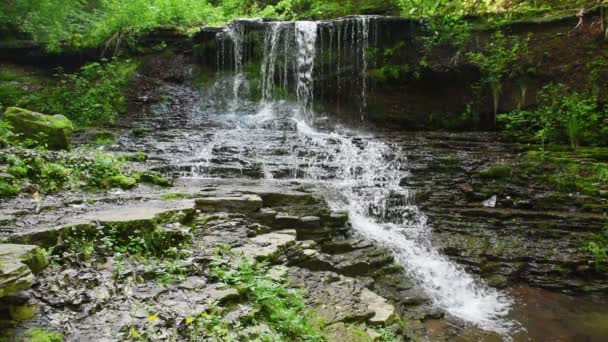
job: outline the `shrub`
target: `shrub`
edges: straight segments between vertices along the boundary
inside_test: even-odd
[[[12,128],[10,124],[8,122],[0,120],[0,148],[2,148],[6,147],[11,144],[14,137],[14,133],[12,132]]]
[[[49,87],[43,92],[27,97],[21,105],[42,113],[55,114],[63,114],[79,126],[114,124],[119,114],[126,112],[126,101],[125,90],[137,68],[137,63],[130,60],[122,60],[114,59],[110,61],[104,60],[100,62],[88,64],[81,68],[79,72],[74,74],[65,74],[61,72],[57,75],[60,82],[58,87]]]
[[[490,42],[484,49],[478,52],[471,52],[467,54],[468,59],[474,64],[478,66],[483,76],[482,82],[489,87],[492,93],[495,117],[498,111],[499,101],[502,90],[502,83],[507,76],[512,77],[520,76],[523,72],[522,66],[524,58],[528,57],[528,40],[515,36],[507,36],[499,30],[491,37]]]
[[[63,189],[65,185],[70,179],[71,174],[71,170],[65,166],[60,164],[54,163],[43,163],[43,164],[40,170],[39,184],[44,191],[50,192],[54,192]]]
[[[6,198],[13,197],[19,194],[19,188],[15,185],[14,185],[3,179],[0,179],[0,198]]]
[[[107,154],[97,154],[88,171],[88,185],[94,188],[108,189],[114,187],[124,187],[129,188],[135,186],[135,181],[126,176],[123,175],[122,170],[124,166],[124,161]]]
[[[205,0],[132,0],[128,1],[118,0],[102,0],[99,9],[93,17],[90,32],[79,39],[76,44],[84,46],[98,46],[102,44],[117,47],[123,42],[131,42],[140,35],[156,27],[167,25],[182,26],[190,26],[219,21],[217,10]]]
[[[323,337],[316,327],[311,324],[302,295],[299,291],[289,288],[279,282],[268,277],[266,265],[244,261],[235,266],[217,260],[212,266],[212,276],[218,280],[241,289],[242,295],[246,296],[250,302],[255,303],[259,311],[253,319],[264,321],[288,340],[323,341]],[[198,319],[205,323],[204,316]]]
[[[507,131],[515,134],[522,133],[535,136],[540,142],[567,143],[574,149],[582,145],[591,146],[604,145],[608,143],[607,127],[608,121],[608,116],[605,109],[601,108],[596,99],[592,96],[569,90],[566,86],[551,84],[542,89],[538,97],[538,108],[533,111],[516,111],[512,113],[500,115],[498,119]]]

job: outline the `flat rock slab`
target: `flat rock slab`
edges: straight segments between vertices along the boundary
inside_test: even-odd
[[[55,218],[54,223],[48,222],[53,220],[52,213],[46,214],[45,221],[37,224],[33,227],[24,229],[19,232],[13,234],[8,237],[9,241],[19,243],[30,243],[45,246],[54,246],[60,233],[64,230],[79,226],[124,222],[143,221],[156,219],[160,215],[187,210],[193,210],[194,206],[194,200],[167,201],[161,200],[155,200],[153,201],[147,201],[127,203],[122,205],[115,204],[109,205],[100,205],[92,208],[78,215],[71,217],[67,217]]]
[[[233,249],[234,255],[241,255],[248,259],[257,260],[270,257],[283,248],[288,246],[296,241],[296,230],[282,230],[275,232],[259,235],[250,239],[251,242],[241,247]]]
[[[29,289],[33,285],[34,277],[29,267],[25,262],[29,255],[35,252],[38,247],[31,245],[5,244],[0,244],[0,298],[6,296],[13,295],[21,291]]]
[[[194,207],[194,201],[190,200],[184,200],[182,201],[161,201],[145,202],[135,205],[126,205],[122,207],[92,212],[82,215],[79,219],[90,222],[95,222],[110,223],[136,221],[150,220],[154,219],[158,216],[166,213],[191,209]]]
[[[256,195],[244,195],[242,196],[218,197],[212,197],[197,199],[196,202],[196,208],[204,212],[229,212],[234,213],[249,214],[257,212],[262,208],[263,203],[262,198]]]

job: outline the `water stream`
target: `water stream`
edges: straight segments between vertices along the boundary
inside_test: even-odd
[[[343,38],[356,45],[352,49],[359,51],[355,64],[365,69],[369,66],[366,52],[377,32],[370,34],[373,17],[348,18],[328,32],[336,32],[338,41],[320,42],[323,38],[317,22],[266,23],[264,43],[264,58],[261,69],[262,99],[255,110],[238,107],[239,102],[233,102],[228,113],[214,115],[213,120],[224,129],[215,133],[207,148],[200,152],[199,159],[211,163],[219,150],[226,151],[225,155],[238,155],[236,166],[246,163],[259,165],[265,177],[311,182],[324,188],[332,209],[348,211],[354,229],[367,238],[378,242],[392,250],[396,259],[432,299],[436,306],[443,309],[453,318],[505,335],[515,328],[515,324],[504,318],[509,314],[512,302],[508,295],[488,286],[440,253],[434,246],[431,237],[432,229],[425,216],[414,203],[412,193],[401,181],[408,176],[408,162],[399,148],[364,133],[334,127],[330,131],[313,128],[320,119],[314,110],[316,45],[321,44],[337,45],[336,54],[344,54]],[[290,76],[295,86],[296,101],[273,100],[275,89],[289,90]],[[365,106],[367,83],[366,70],[355,78],[361,89],[361,108]],[[238,47],[242,42],[241,30],[232,28],[228,37],[233,38],[234,54],[243,53]],[[231,56],[235,63],[236,76],[242,72],[243,56]],[[240,87],[243,81],[236,77],[233,87]],[[233,94],[238,99],[238,89]]]

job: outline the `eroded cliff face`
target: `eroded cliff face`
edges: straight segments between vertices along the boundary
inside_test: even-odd
[[[483,51],[498,29],[473,29],[471,40],[462,47],[443,45],[431,47],[425,46],[425,27],[422,23],[401,18],[365,16],[318,22],[316,32],[314,70],[314,100],[319,110],[342,116],[348,120],[360,120],[378,125],[412,130],[444,128],[453,129],[485,129],[494,127],[493,99],[492,92],[484,85],[485,75],[465,57],[468,52]],[[519,75],[509,72],[500,83],[498,113],[535,106],[538,90],[551,82],[563,83],[576,90],[596,88],[595,92],[602,98],[607,86],[596,79],[606,77],[607,69],[601,66],[608,44],[604,37],[600,15],[598,11],[585,14],[580,27],[578,16],[535,22],[516,23],[501,28],[505,33],[527,39],[528,52],[518,61]],[[294,23],[278,23],[248,20],[234,23],[227,30],[239,34],[243,70],[252,81],[250,91],[253,98],[262,96],[264,65],[269,54],[275,54],[274,61],[281,70],[270,76],[289,93],[295,94],[297,86],[297,43],[293,29],[288,29]],[[234,42],[224,28],[205,29],[194,37],[195,55],[200,65],[207,70],[235,70]]]

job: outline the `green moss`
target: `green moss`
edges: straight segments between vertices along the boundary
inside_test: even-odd
[[[103,131],[99,131],[101,132],[96,132],[94,136],[94,145],[100,146],[107,145],[111,145],[115,143],[116,141],[116,136],[113,132]]]
[[[14,132],[20,134],[26,139],[31,139],[45,145],[50,149],[65,149],[69,148],[74,128],[70,120],[60,115],[56,115],[52,116],[34,112],[24,109],[16,107],[10,107],[5,112],[3,117],[12,127]]]
[[[37,248],[34,252],[30,253],[23,261],[30,269],[35,275],[45,269],[49,265],[50,261],[49,253],[45,249],[41,248]]]
[[[355,325],[342,323],[333,324],[325,328],[323,332],[326,338],[331,341],[340,342],[373,342],[374,340],[365,330]]]
[[[130,189],[136,186],[137,182],[138,181],[134,178],[120,174],[121,175],[116,175],[112,176],[101,182],[107,184],[106,188],[111,188],[116,187],[126,189]]]
[[[159,174],[154,172],[142,172],[144,173],[139,173],[134,176],[137,181],[142,183],[146,183],[160,186],[165,187],[169,187],[172,185],[171,181]]]
[[[144,152],[139,151],[134,154],[131,159],[133,161],[139,162],[143,162],[147,161],[148,157]]]
[[[131,132],[134,136],[138,137],[142,137],[146,135],[148,133],[150,133],[150,130],[146,128],[135,128],[131,130]]]
[[[510,178],[513,171],[512,167],[511,166],[503,165],[496,165],[498,166],[493,166],[486,169],[480,172],[480,176],[483,178],[488,179],[506,179]]]
[[[24,305],[20,306],[10,306],[9,308],[9,312],[12,319],[16,321],[24,321],[32,319],[35,315],[37,311],[37,307],[33,305]]]
[[[58,332],[53,332],[40,328],[32,328],[23,333],[18,339],[19,342],[64,342],[64,335]]]
[[[186,193],[168,193],[166,194],[162,194],[160,197],[161,199],[166,200],[177,200],[186,199],[191,197],[192,196]]]

